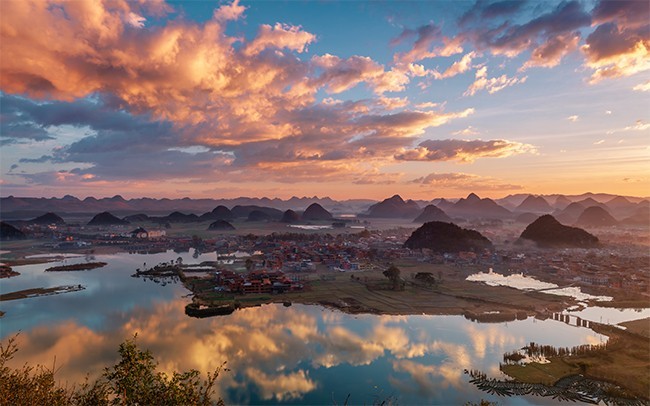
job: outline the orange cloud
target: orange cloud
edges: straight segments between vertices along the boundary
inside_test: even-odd
[[[323,70],[323,73],[313,82],[319,86],[325,85],[327,90],[331,93],[340,93],[353,87],[365,81],[376,93],[380,94],[387,92],[404,90],[404,86],[409,82],[408,76],[404,73],[395,69],[385,71],[384,67],[368,57],[358,56],[352,56],[346,59],[342,59],[337,56],[329,54],[319,56],[313,56],[312,61],[314,66]]]
[[[650,41],[643,41],[639,40],[630,48],[620,53],[607,56],[603,56],[599,55],[592,45],[586,44],[582,49],[587,56],[586,66],[594,70],[589,83],[594,84],[608,78],[612,78],[629,76],[650,70]]]
[[[594,70],[589,83],[597,83],[604,79],[628,76],[650,70],[650,34],[647,17],[650,12],[650,3],[643,1],[602,1],[597,4],[593,11],[594,25],[598,24],[596,28],[587,38],[582,50],[587,59],[585,65]]]
[[[394,156],[396,160],[418,161],[442,161],[457,160],[463,162],[472,162],[479,158],[501,158],[519,154],[535,152],[535,147],[529,144],[525,144],[513,141],[503,140],[492,140],[488,141],[476,140],[471,141],[451,139],[444,140],[431,140],[423,141],[416,149],[404,149]]]
[[[265,49],[274,48],[280,49],[284,48],[301,53],[306,49],[307,45],[315,41],[316,36],[308,32],[302,31],[300,27],[292,26],[279,23],[272,27],[269,25],[262,25],[259,30],[257,37],[252,42],[248,44],[245,50],[245,55],[253,55],[258,53]]]
[[[476,57],[477,53],[473,51],[464,55],[460,60],[455,62],[438,77],[441,78],[449,78],[465,72],[469,70],[472,66],[472,59]]]
[[[580,34],[576,32],[572,33],[561,34],[554,37],[550,38],[544,43],[532,50],[530,58],[522,67],[521,71],[532,67],[545,67],[550,68],[559,65],[563,57],[577,50],[580,39]]]
[[[490,177],[464,173],[431,173],[429,175],[412,180],[411,183],[419,184],[423,187],[431,187],[437,190],[442,189],[464,190],[487,191],[495,191],[518,190],[523,189],[523,186],[514,184],[505,183],[501,180]]]

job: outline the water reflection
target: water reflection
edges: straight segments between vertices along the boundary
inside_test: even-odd
[[[37,327],[19,336],[20,358],[17,362],[48,363],[56,358],[60,379],[70,382],[80,382],[88,371],[95,375],[116,359],[116,349],[121,341],[137,332],[140,345],[156,354],[164,371],[194,368],[204,372],[215,369],[225,360],[232,371],[219,377],[220,396],[232,403],[294,401],[302,403],[329,403],[332,391],[342,399],[349,393],[365,397],[365,388],[374,386],[396,392],[403,403],[443,402],[479,399],[482,395],[467,385],[463,369],[480,368],[498,376],[498,360],[503,352],[521,347],[535,335],[535,323],[529,320],[502,326],[474,324],[460,317],[424,317],[361,316],[357,318],[315,307],[270,305],[238,311],[227,317],[196,320],[184,315],[185,300],[178,299],[156,304],[153,308],[136,308],[129,313],[116,312],[109,317],[102,329],[96,330],[72,321]],[[564,346],[598,340],[587,330],[567,333],[562,325],[557,323],[552,326],[569,339],[560,340]],[[336,386],[325,385],[332,369],[341,374]],[[356,373],[362,366],[375,366],[378,373]],[[352,397],[355,402],[369,401]]]
[[[20,350],[14,364],[21,365],[25,362],[51,364],[56,357],[59,379],[70,383],[82,381],[88,371],[96,377],[104,367],[116,361],[118,344],[137,332],[139,345],[152,351],[165,371],[196,369],[205,372],[216,369],[224,360],[232,371],[222,374],[218,381],[218,394],[229,403],[272,403],[331,404],[333,398],[341,404],[349,393],[351,403],[369,403],[394,395],[401,404],[458,404],[490,397],[475,387],[463,373],[464,369],[480,369],[495,377],[502,377],[497,366],[504,353],[518,349],[532,341],[555,346],[571,346],[602,341],[602,337],[585,328],[567,325],[558,321],[530,319],[501,324],[476,324],[460,316],[402,316],[350,315],[313,306],[296,305],[286,308],[281,305],[270,305],[240,310],[228,316],[202,319],[185,317],[186,292],[181,285],[161,286],[128,277],[143,261],[153,264],[161,261],[148,256],[124,256],[112,257],[106,269],[65,273],[60,276],[90,286],[83,292],[2,303],[2,309],[8,312],[2,322],[2,336],[6,337],[19,329],[23,330],[18,339]],[[13,285],[41,283],[50,286],[58,275],[43,275],[42,267],[25,272],[23,281],[11,281]],[[529,404],[527,397],[509,399],[508,403]]]

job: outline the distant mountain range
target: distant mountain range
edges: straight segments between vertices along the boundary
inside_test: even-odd
[[[608,218],[602,225],[619,223],[641,225],[650,223],[650,219],[645,216],[650,205],[649,201],[643,198],[589,193],[581,195],[511,195],[501,199],[482,198],[472,192],[465,198],[450,200],[438,198],[428,201],[405,200],[398,194],[379,202],[363,199],[336,201],[328,197],[293,197],[289,200],[262,198],[210,199],[154,199],[150,198],[126,199],[120,196],[98,199],[89,197],[82,200],[68,195],[61,198],[23,198],[11,196],[0,199],[2,220],[17,219],[37,224],[42,220],[34,217],[55,212],[59,215],[72,214],[94,214],[102,212],[110,212],[118,216],[125,216],[127,221],[149,220],[168,223],[181,222],[227,220],[235,218],[246,218],[250,221],[267,220],[293,222],[292,212],[282,218],[287,210],[293,210],[304,220],[317,219],[324,220],[342,214],[356,214],[360,217],[408,219],[416,222],[485,219],[510,219],[525,223],[541,214],[552,214],[560,223],[570,225],[576,224],[585,211],[590,208],[591,215],[581,221],[584,226],[596,226],[598,221],[589,219],[594,211],[602,218]],[[57,222],[47,216],[41,222],[50,223]]]
[[[125,199],[120,195],[99,199],[92,197],[88,197],[82,200],[66,194],[63,198],[44,198],[16,197],[12,196],[0,198],[0,208],[3,218],[30,218],[47,212],[66,213],[80,213],[93,214],[105,211],[123,215],[140,213],[153,214],[164,214],[176,211],[200,214],[211,211],[218,206],[223,206],[231,209],[237,206],[252,206],[272,208],[283,211],[288,209],[303,210],[315,202],[332,213],[353,214],[364,211],[377,201],[366,199],[353,199],[341,201],[335,201],[328,197],[293,197],[287,200],[278,199],[241,197],[232,199],[192,199],[188,198],[176,199],[159,199],[147,198]],[[215,213],[218,218],[223,213]]]

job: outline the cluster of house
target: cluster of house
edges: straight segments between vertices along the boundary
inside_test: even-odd
[[[228,270],[218,270],[214,275],[216,285],[214,291],[244,294],[267,294],[292,292],[302,290],[304,286],[296,280],[289,279],[283,272],[277,270],[273,271],[269,270],[254,270],[244,275]]]
[[[648,267],[647,256],[632,252],[613,252],[609,249],[573,249],[561,251],[553,250],[544,251],[518,252],[501,251],[488,262],[485,258],[479,259],[487,264],[500,265],[515,273],[523,273],[562,285],[574,284],[578,285],[611,288],[650,294],[650,271]]]
[[[166,237],[166,231],[161,229],[155,230],[147,230],[142,227],[138,227],[138,228],[128,233],[123,234],[124,237],[127,237],[139,239],[158,239]]]

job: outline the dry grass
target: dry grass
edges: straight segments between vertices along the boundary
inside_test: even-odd
[[[558,357],[551,360],[551,362],[545,364],[535,363],[531,363],[523,365],[502,365],[501,370],[508,375],[517,379],[517,381],[525,383],[539,383],[551,386],[555,384],[560,378],[579,373],[580,369],[567,363],[562,359]]]
[[[530,383],[542,383],[551,385],[564,377],[578,373],[596,379],[608,381],[628,390],[633,395],[646,399],[650,398],[648,390],[650,386],[650,347],[647,338],[637,336],[610,326],[601,325],[594,328],[597,332],[609,335],[609,342],[605,348],[597,348],[583,355],[550,358],[550,364],[539,364],[533,363],[526,366],[512,365],[503,365],[502,371],[519,381]],[[647,319],[638,321],[647,323]],[[630,325],[637,325],[635,321]]]

